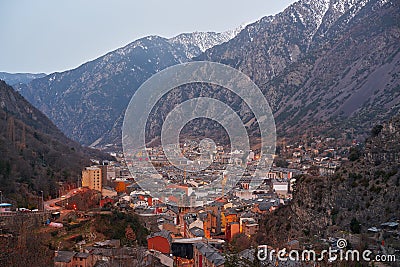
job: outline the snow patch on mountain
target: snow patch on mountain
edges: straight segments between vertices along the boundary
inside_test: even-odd
[[[215,32],[203,32],[183,33],[169,39],[168,40],[170,43],[183,49],[185,53],[188,58],[192,58],[196,56],[210,48],[228,41],[235,37],[245,26],[243,23],[242,25],[235,29],[219,33]]]

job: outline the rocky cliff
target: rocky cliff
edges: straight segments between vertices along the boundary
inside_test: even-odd
[[[373,131],[371,137],[367,140],[364,155],[355,161],[344,164],[333,176],[323,177],[301,176],[296,182],[294,197],[292,202],[287,206],[281,208],[267,217],[263,229],[265,242],[271,241],[276,244],[282,244],[291,239],[299,239],[306,243],[314,241],[319,238],[324,238],[337,235],[340,231],[355,232],[353,222],[359,222],[359,233],[366,233],[368,228],[375,227],[379,228],[382,223],[400,219],[400,158],[391,155],[399,155],[400,151],[398,144],[400,129],[399,117],[396,117],[383,125],[380,132]]]

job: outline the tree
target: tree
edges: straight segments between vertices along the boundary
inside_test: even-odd
[[[381,125],[376,125],[372,128],[371,132],[371,136],[374,137],[378,136],[381,131],[383,128],[383,126]]]
[[[232,250],[234,252],[240,252],[251,247],[251,239],[244,234],[243,233],[239,233],[234,236],[231,242]]]
[[[236,253],[234,254],[226,255],[225,258],[226,260],[224,266],[227,267],[236,267],[239,259]]]
[[[12,235],[0,238],[0,266],[51,266],[54,264],[53,260],[54,252],[50,250],[49,246],[50,234],[48,233],[42,233],[37,230],[36,226],[32,223],[34,219],[25,215],[18,215],[13,218],[12,224],[10,224],[10,228]]]
[[[361,152],[359,148],[355,147],[351,147],[349,153],[349,160],[351,161],[355,161],[359,159],[361,155]]]
[[[133,230],[131,226],[129,225],[128,225],[125,230],[125,236],[128,241],[128,242],[132,244],[135,240],[136,242],[136,235]]]
[[[355,218],[353,218],[350,223],[350,229],[353,234],[359,234],[361,231],[361,225],[359,221]]]

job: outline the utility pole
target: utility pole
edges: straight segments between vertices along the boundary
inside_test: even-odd
[[[1,198],[3,198],[2,191],[0,191],[0,204],[3,203],[3,199]]]
[[[41,201],[42,207],[41,208],[43,212],[44,210],[44,202],[43,195],[43,191],[39,191],[41,192],[41,199],[42,203]]]

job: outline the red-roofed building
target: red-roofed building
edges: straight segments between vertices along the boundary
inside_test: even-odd
[[[150,250],[154,250],[158,251],[162,253],[169,254],[171,251],[172,238],[170,232],[165,230],[162,230],[162,231],[155,233],[151,235],[147,238],[148,248]]]

